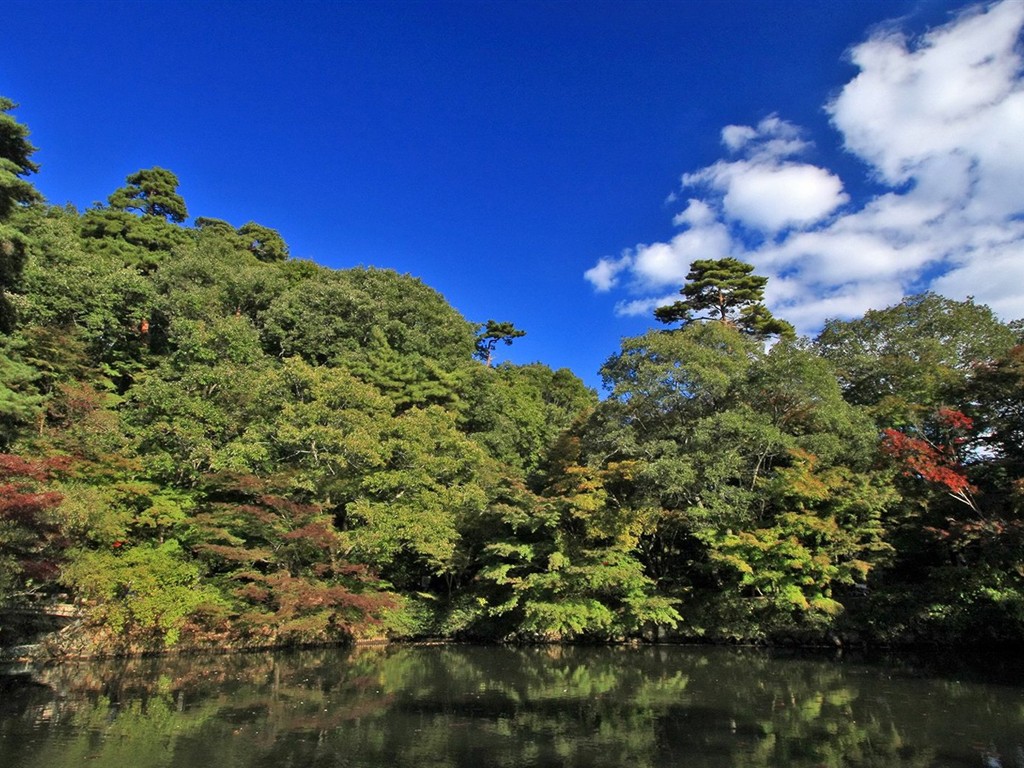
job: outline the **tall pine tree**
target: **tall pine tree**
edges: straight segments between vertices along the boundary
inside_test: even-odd
[[[754,266],[730,257],[716,260],[696,260],[691,265],[686,285],[679,291],[686,299],[655,309],[655,317],[663,323],[680,322],[684,324],[702,320],[717,321],[737,329],[746,334],[761,337],[772,335],[791,337],[796,333],[789,323],[775,318],[762,302],[767,278],[753,274]]]

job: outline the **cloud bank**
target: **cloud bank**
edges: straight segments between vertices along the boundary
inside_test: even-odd
[[[894,30],[881,31],[849,51],[859,72],[825,108],[847,151],[861,160],[884,191],[867,200],[852,201],[838,174],[805,160],[811,145],[800,128],[773,114],[755,126],[728,125],[721,132],[725,158],[682,177],[680,198],[687,204],[672,220],[681,230],[669,242],[639,245],[615,257],[601,258],[584,276],[598,292],[618,291],[629,295],[615,306],[620,315],[649,314],[655,307],[675,300],[693,259],[732,256],[755,265],[758,273],[770,277],[766,299],[772,310],[805,333],[815,333],[827,317],[856,317],[868,309],[889,306],[908,294],[930,289],[953,298],[975,297],[1006,319],[1024,317],[1024,83],[1020,45],[1024,16],[1024,1],[1006,0],[967,10],[950,23],[913,40]]]

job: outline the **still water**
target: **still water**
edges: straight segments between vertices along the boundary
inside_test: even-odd
[[[408,646],[349,650],[341,649],[67,664],[18,675],[0,668],[0,768],[308,768],[356,766],[463,768],[705,766],[956,766],[1024,768],[1024,680],[1020,664],[972,666],[964,661],[924,657],[877,661],[771,654],[750,649],[651,647],[643,648]]]

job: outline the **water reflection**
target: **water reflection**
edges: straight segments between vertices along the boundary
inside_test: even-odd
[[[937,670],[920,664],[858,663],[828,659],[784,658],[753,650],[676,648],[481,647],[437,646],[152,659],[61,665],[24,677],[0,676],[0,763],[7,768],[92,768],[348,766],[514,768],[529,766],[976,766],[1024,768],[1024,689],[1017,678],[978,679],[968,668]]]

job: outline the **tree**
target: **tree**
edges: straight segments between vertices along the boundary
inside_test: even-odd
[[[987,306],[975,304],[972,300],[956,301],[929,292],[904,298],[899,304],[880,310],[870,310],[863,317],[849,321],[829,320],[815,342],[816,350],[835,365],[846,400],[856,404],[869,406],[885,426],[901,427],[916,420],[918,414],[942,406],[979,366],[1000,358],[1016,343],[1013,329],[999,321]]]
[[[1013,440],[1012,432],[1000,434],[1003,427],[994,409],[993,394],[1004,393],[1020,404],[1020,380],[1004,368],[1004,361],[983,370],[968,386],[974,411],[985,417],[981,424],[957,409],[942,407],[921,416],[914,427],[883,430],[883,450],[893,458],[903,475],[896,481],[907,509],[902,527],[895,532],[899,557],[887,588],[889,603],[899,600],[906,615],[896,618],[900,623],[909,621],[918,634],[957,642],[1018,639],[1024,631],[1024,520],[1020,519],[1021,467],[1001,445],[1006,438]],[[1016,444],[1010,450],[1020,452]]]
[[[974,401],[970,408],[977,416],[984,446],[984,454],[990,458],[989,464],[999,468],[1004,490],[1010,490],[1009,486],[1016,486],[1017,505],[1024,503],[1024,345],[1017,345],[995,362],[979,367],[966,388]]]
[[[495,458],[508,468],[516,467],[530,477],[540,470],[551,447],[562,432],[597,403],[596,394],[566,368],[555,371],[540,363],[519,366],[504,363],[491,370],[477,369],[467,393],[467,408],[463,428]]]
[[[121,211],[136,210],[147,216],[160,217],[175,223],[182,223],[188,216],[184,200],[177,192],[179,181],[177,176],[171,171],[158,167],[142,169],[127,177],[128,186],[120,188],[110,195],[108,202],[111,208]]]
[[[29,131],[9,114],[17,105],[8,99],[0,96],[0,221],[6,220],[17,206],[42,200],[41,195],[24,177],[38,171],[38,165],[30,159],[36,148],[28,140]]]
[[[486,498],[478,480],[483,451],[457,430],[454,417],[437,406],[414,408],[383,424],[378,438],[379,464],[358,466],[359,483],[354,500],[347,504],[345,538],[354,559],[378,568],[382,576],[399,589],[413,590],[436,581],[451,584],[457,578],[460,567],[460,529],[464,521],[476,518],[485,506]]]
[[[581,430],[582,465],[591,471],[629,465],[629,472],[605,485],[607,510],[631,510],[640,527],[636,548],[645,573],[654,579],[663,595],[686,599],[685,621],[690,631],[751,638],[799,628],[821,631],[843,610],[835,590],[861,582],[886,551],[881,520],[895,499],[888,489],[890,474],[872,469],[877,432],[868,418],[844,401],[830,365],[799,343],[782,340],[767,351],[758,340],[723,322],[706,322],[623,341],[623,350],[601,369],[611,393]]]
[[[941,489],[954,499],[980,514],[974,495],[977,490],[968,479],[962,456],[963,448],[974,425],[972,419],[959,411],[941,407],[930,420],[929,429],[923,429],[917,434],[905,432],[890,428],[883,430],[883,450],[897,460],[905,476],[919,479]]]
[[[237,233],[242,239],[246,248],[260,261],[267,262],[283,261],[288,258],[289,252],[288,246],[277,231],[253,222],[248,222],[238,229]]]
[[[461,410],[461,378],[459,370],[417,353],[400,354],[388,345],[380,328],[376,327],[371,330],[370,344],[363,349],[338,357],[333,363],[347,370],[359,379],[375,387],[394,404],[396,415],[413,407],[423,407],[430,404],[441,405],[447,409]]]
[[[343,554],[344,544],[330,514],[317,505],[301,504],[269,493],[272,483],[250,475],[226,474],[204,477],[204,490],[208,499],[194,517],[197,555],[206,565],[208,579],[220,585],[222,592],[230,597],[237,630],[279,642],[335,642],[355,634],[361,626],[377,624],[377,615],[392,602],[366,568],[347,561]]]
[[[260,261],[270,263],[287,260],[289,253],[288,246],[277,231],[254,222],[248,222],[236,230],[231,224],[224,220],[207,217],[197,217],[194,222],[195,229],[206,236],[204,245],[208,247],[213,242],[220,241],[221,245],[228,244],[232,251],[246,251]]]
[[[773,515],[763,523],[737,531],[716,531],[711,557],[726,573],[732,571],[740,590],[767,602],[784,617],[794,617],[811,626],[825,626],[844,610],[833,589],[865,583],[874,565],[892,549],[884,540],[881,517],[897,498],[887,475],[879,473],[858,473],[845,466],[819,470],[817,457],[798,448],[789,451],[789,465],[779,467],[765,487],[767,501]]]
[[[775,318],[762,302],[767,278],[753,274],[753,266],[732,258],[714,260],[696,260],[691,265],[686,285],[679,291],[686,299],[654,310],[656,318],[663,323],[679,322],[686,324],[700,320],[713,320],[736,328],[746,334],[759,337],[770,335],[792,337],[796,333],[789,323]]]
[[[486,324],[478,326],[475,356],[486,363],[489,368],[492,364],[492,358],[494,350],[498,343],[503,341],[505,345],[511,345],[513,339],[525,336],[526,332],[516,328],[511,322],[500,322],[493,320],[488,320]]]
[[[39,584],[56,578],[63,542],[52,511],[61,501],[60,494],[47,489],[47,483],[54,468],[53,464],[27,460],[15,455],[0,454],[0,603],[38,588]]]
[[[881,429],[881,448],[900,472],[893,482],[903,501],[888,513],[887,526],[897,553],[868,602],[878,625],[900,627],[905,634],[954,641],[1017,638],[1024,623],[1024,587],[1021,562],[1024,527],[1019,518],[1021,492],[1020,433],[1014,424],[1021,400],[1021,378],[1014,362],[1018,330],[999,321],[987,306],[925,293],[850,321],[829,320],[815,343],[820,353],[835,364],[845,399],[866,408]]]
[[[287,290],[276,296],[259,318],[268,351],[283,358],[297,355],[314,362],[336,364],[342,356],[378,345],[381,341],[404,358],[416,354],[453,367],[469,360],[473,350],[473,327],[435,291],[413,277],[381,269],[328,270],[295,260],[277,263],[279,269],[299,276]]]
[[[179,181],[174,172],[158,167],[140,170],[126,178],[128,185],[113,192],[108,199],[109,207],[105,208],[98,203],[81,218],[81,235],[88,250],[105,255],[109,254],[146,273],[153,272],[174,248],[191,244],[193,234],[177,226],[186,220],[188,214],[184,200],[177,192]]]
[[[38,417],[45,398],[38,392],[34,385],[39,376],[37,371],[20,359],[16,349],[11,349],[9,344],[0,344],[0,450],[7,450],[21,427]]]
[[[197,614],[223,609],[224,599],[216,588],[202,581],[200,567],[191,561],[177,539],[160,544],[148,542],[135,546],[78,552],[61,574],[62,581],[92,602],[90,613],[92,622],[145,647],[155,650],[174,645],[178,641],[187,622]]]
[[[579,441],[566,440],[543,498],[530,499],[525,493],[511,504],[496,504],[487,511],[501,526],[483,547],[481,569],[474,583],[481,592],[480,603],[506,635],[535,640],[620,639],[662,626],[675,627],[681,617],[676,608],[677,601],[658,594],[658,585],[646,571],[635,547],[644,526],[644,511],[613,502],[614,488],[630,481],[635,462],[611,463],[601,470],[579,464]]]
[[[195,218],[194,223],[195,228],[203,232],[211,232],[230,237],[236,234],[234,227],[228,222],[220,219],[199,216]]]
[[[24,177],[38,170],[38,166],[29,159],[36,149],[27,139],[28,129],[16,121],[8,112],[17,106],[11,101],[0,95],[0,331],[9,332],[14,326],[14,310],[4,294],[18,284],[26,257],[27,240],[23,234],[8,224],[8,220],[17,207],[42,200],[41,195]]]
[[[162,298],[160,310],[171,325],[183,318],[213,323],[228,314],[246,317],[256,323],[258,317],[288,285],[288,279],[277,266],[261,263],[250,257],[231,224],[209,219],[197,219],[195,234],[195,249],[177,248],[172,259],[163,261],[153,276],[153,282]]]

